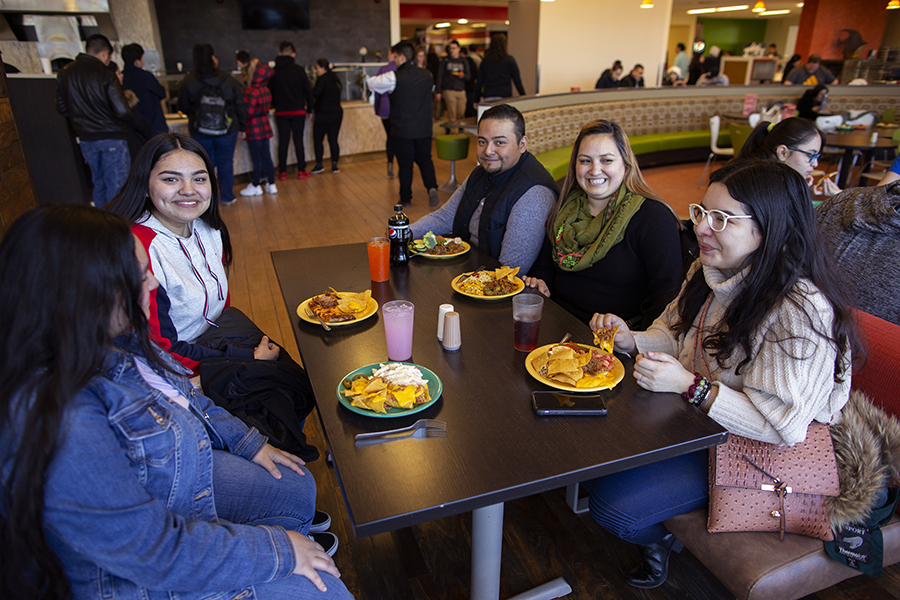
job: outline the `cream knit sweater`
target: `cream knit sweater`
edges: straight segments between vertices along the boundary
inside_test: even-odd
[[[709,416],[735,434],[770,443],[792,445],[804,440],[808,426],[813,420],[833,424],[840,422],[840,411],[849,399],[850,378],[848,373],[841,384],[834,381],[835,348],[814,331],[829,332],[833,312],[825,298],[811,282],[804,280],[797,284],[806,313],[787,301],[771,312],[761,326],[753,344],[760,347],[756,358],[743,367],[739,376],[733,368],[746,356],[737,349],[726,366],[722,366],[706,351],[702,350],[710,369],[710,378],[718,387],[718,393],[709,411]],[[669,325],[677,321],[677,298],[646,332],[634,332],[639,352],[660,351],[675,356],[687,370],[707,375],[699,354],[694,368],[692,361],[697,322],[685,336],[675,337]],[[744,272],[731,276],[715,268],[701,267],[714,296],[706,318],[705,330],[709,331],[722,319],[726,308],[739,291],[744,279]],[[806,314],[812,318],[812,328]],[[696,264],[688,277],[696,271]]]

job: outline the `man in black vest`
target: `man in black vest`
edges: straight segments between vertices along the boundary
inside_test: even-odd
[[[411,224],[413,238],[421,238],[428,230],[440,235],[453,235],[478,246],[505,265],[521,268],[522,275],[527,273],[537,257],[546,234],[545,223],[550,210],[556,201],[559,191],[551,175],[527,149],[524,118],[517,108],[502,103],[485,111],[478,124],[477,154],[479,164],[442,208]]]
[[[409,41],[402,41],[390,49],[396,56],[397,70],[366,78],[369,89],[377,93],[389,94],[390,104],[390,143],[398,160],[400,187],[400,200],[402,204],[411,204],[412,196],[413,163],[418,164],[424,185],[428,190],[430,206],[436,206],[439,201],[434,167],[431,156],[432,132],[431,102],[434,81],[430,71],[416,67],[413,60],[415,49]]]

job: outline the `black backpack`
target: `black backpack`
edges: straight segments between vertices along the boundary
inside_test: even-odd
[[[210,136],[221,136],[227,134],[232,120],[226,113],[226,101],[221,88],[204,82],[199,99],[197,112],[194,121],[194,131]]]

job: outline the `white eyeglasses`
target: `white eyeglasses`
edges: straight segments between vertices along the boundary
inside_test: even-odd
[[[690,204],[689,207],[691,221],[697,226],[701,221],[705,216],[708,224],[714,232],[722,232],[730,219],[753,218],[752,215],[730,215],[718,209],[707,210],[697,204]]]

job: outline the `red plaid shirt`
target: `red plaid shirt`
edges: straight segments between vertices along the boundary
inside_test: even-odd
[[[245,132],[247,140],[260,140],[272,138],[273,132],[270,123],[269,114],[272,104],[272,98],[267,83],[272,73],[271,69],[263,63],[258,63],[253,73],[250,85],[244,93],[247,110],[247,127]]]

